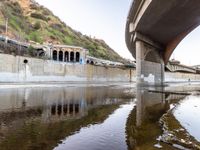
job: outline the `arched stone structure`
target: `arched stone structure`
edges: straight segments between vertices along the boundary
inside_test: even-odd
[[[51,47],[50,56],[53,60],[54,60],[62,62],[79,63],[84,64],[86,59],[86,50],[80,47],[73,46],[61,45],[54,45]]]

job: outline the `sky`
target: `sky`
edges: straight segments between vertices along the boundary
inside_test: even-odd
[[[125,28],[126,20],[130,6],[132,0],[35,0],[40,4],[48,8],[57,16],[69,26],[76,30],[81,32],[86,35],[100,39],[102,39],[112,48],[123,57],[134,60],[132,56],[128,50],[125,43]],[[183,64],[190,65],[200,65],[200,27],[198,27],[185,38],[178,46],[171,57],[178,60]]]

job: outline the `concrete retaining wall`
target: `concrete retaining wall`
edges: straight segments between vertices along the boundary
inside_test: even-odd
[[[199,83],[200,79],[200,74],[183,73],[177,73],[165,72],[165,82],[183,82],[194,81],[198,81]]]
[[[110,68],[98,66],[77,64],[73,63],[65,63],[48,60],[44,60],[40,59],[8,55],[4,54],[0,54],[0,82],[33,82],[52,81],[50,82],[59,81],[105,81],[103,82],[110,81],[122,81],[124,82],[135,81],[135,70],[128,69],[114,68]],[[28,63],[24,64],[24,60],[28,60]]]
[[[84,81],[88,82],[93,81],[98,82],[102,81],[107,82],[107,81],[112,82],[131,82],[129,81],[136,82],[136,70],[132,69],[110,68],[106,67],[87,65],[65,63],[48,60],[44,60],[40,59],[16,56],[4,54],[0,54],[0,82],[49,82],[80,81]],[[175,73],[165,72],[165,82],[179,82],[196,81],[200,81],[200,75],[183,73]],[[28,62],[26,65],[23,60],[27,60]]]

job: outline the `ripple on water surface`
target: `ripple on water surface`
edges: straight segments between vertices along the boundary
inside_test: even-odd
[[[187,97],[182,101],[181,100],[180,105],[177,106],[174,111],[174,115],[176,118],[180,123],[189,133],[191,135],[197,140],[200,142],[200,123],[200,118],[199,120],[200,114],[200,96],[199,96],[192,95]]]
[[[134,104],[130,103],[131,104],[127,104],[123,105],[112,114],[101,124],[92,125],[88,127],[83,128],[77,133],[69,137],[68,137],[61,142],[63,143],[59,145],[53,150],[63,150],[67,149],[80,150],[96,150],[100,149],[109,150],[113,149],[118,150],[127,150],[125,131],[126,120],[130,112],[133,108]]]

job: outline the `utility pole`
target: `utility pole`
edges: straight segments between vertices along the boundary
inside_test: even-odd
[[[21,37],[21,29],[20,29],[18,42],[19,46],[19,50],[18,54],[21,55],[19,54],[23,55],[21,49],[21,45],[22,43],[21,40],[22,42]]]
[[[5,41],[7,44],[8,34],[8,18],[6,18],[5,33],[5,37],[6,35]]]

